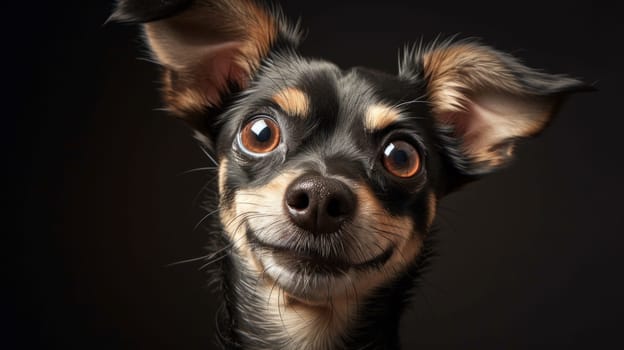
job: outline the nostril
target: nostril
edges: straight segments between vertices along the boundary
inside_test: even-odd
[[[300,192],[295,193],[287,198],[287,203],[290,208],[301,211],[306,209],[309,205],[310,200],[309,199],[308,194],[302,191]]]

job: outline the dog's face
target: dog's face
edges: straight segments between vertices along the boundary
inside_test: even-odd
[[[511,157],[516,140],[533,135],[544,129],[564,95],[584,87],[576,80],[532,71],[509,56],[474,42],[442,43],[404,53],[396,76],[361,68],[342,70],[330,63],[301,57],[296,51],[300,36],[281,16],[249,0],[202,0],[176,9],[175,15],[145,24],[145,31],[152,53],[164,68],[164,93],[168,109],[191,124],[204,144],[215,152],[219,162],[219,213],[221,222],[242,267],[280,287],[294,299],[315,305],[353,295],[364,295],[402,275],[417,259],[434,218],[438,199],[462,185],[505,164]],[[120,1],[115,17],[120,20],[146,21],[171,15],[171,9],[142,10],[131,1]]]
[[[392,76],[363,69],[342,70],[326,62],[283,59],[274,62],[262,72],[233,107],[224,114],[224,124],[218,136],[217,151],[220,161],[221,218],[232,241],[254,261],[256,270],[263,272],[293,297],[312,302],[324,302],[327,298],[352,293],[351,287],[363,291],[393,277],[415,258],[434,216],[437,194],[431,177],[440,172],[439,154],[428,146],[433,144],[433,127],[427,115],[427,105],[417,98],[425,92],[417,86]]]

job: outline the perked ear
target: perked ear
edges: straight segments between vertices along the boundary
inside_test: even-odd
[[[400,75],[405,78],[424,81],[431,110],[439,128],[451,149],[454,164],[464,175],[479,175],[493,171],[510,160],[517,140],[535,135],[545,127],[556,111],[563,98],[569,93],[592,89],[580,81],[559,75],[550,75],[528,68],[511,56],[473,42],[461,41],[456,43],[447,42],[416,51],[407,51],[400,68]]]
[[[289,26],[276,9],[271,10],[251,0],[172,0],[168,1],[156,0],[119,0],[111,20],[122,22],[143,23],[146,40],[153,55],[153,59],[164,67],[163,90],[166,107],[176,115],[188,120],[212,108],[218,108],[231,89],[242,89],[247,85],[260,65],[263,58],[267,56],[278,40],[296,46],[299,40],[296,28]]]

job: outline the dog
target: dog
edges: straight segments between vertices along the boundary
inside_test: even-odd
[[[226,304],[219,316],[220,344],[230,349],[394,349],[399,347],[398,323],[412,287],[431,254],[432,227],[440,199],[467,184],[508,164],[518,141],[538,134],[546,127],[566,95],[591,88],[577,79],[539,72],[520,63],[516,58],[473,40],[448,40],[406,49],[401,55],[398,74],[394,75],[366,68],[341,69],[330,62],[302,57],[298,52],[302,31],[286,19],[279,8],[250,0],[195,0],[159,1],[118,0],[111,21],[141,24],[153,60],[162,65],[162,90],[167,111],[187,122],[218,168],[211,223],[220,234],[212,234],[215,255],[225,254],[215,271]]]

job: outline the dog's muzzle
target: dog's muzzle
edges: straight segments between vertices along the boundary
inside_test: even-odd
[[[300,228],[312,234],[325,234],[339,231],[344,222],[352,218],[355,212],[357,200],[354,194],[346,184],[339,180],[316,175],[307,174],[299,177],[290,184],[286,190],[284,200],[285,209],[291,221]]]

